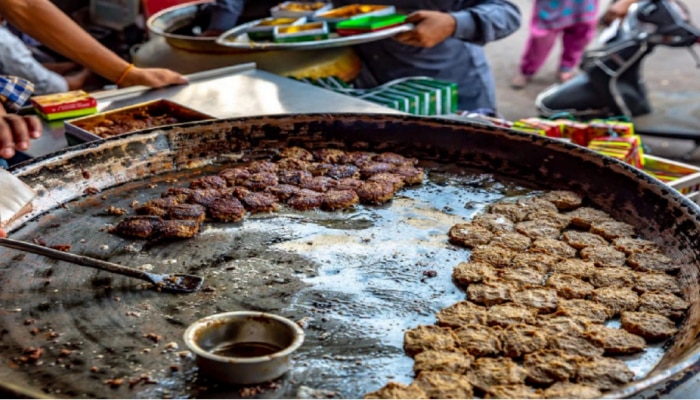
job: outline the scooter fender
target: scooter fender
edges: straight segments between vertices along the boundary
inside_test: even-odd
[[[608,115],[611,111],[611,107],[608,99],[601,95],[595,84],[585,72],[564,83],[552,86],[540,93],[536,100],[536,105],[540,116],[548,118],[557,115],[569,115],[578,118],[593,118],[602,115]]]

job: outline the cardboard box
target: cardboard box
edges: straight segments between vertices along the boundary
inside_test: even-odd
[[[97,100],[87,93],[81,90],[31,97],[30,102],[38,114],[48,121],[78,117],[91,114],[97,112]]]
[[[270,15],[275,18],[289,18],[310,17],[319,12],[323,12],[331,9],[332,5],[330,3],[326,3],[319,1],[311,2],[289,1],[285,1],[270,9]]]

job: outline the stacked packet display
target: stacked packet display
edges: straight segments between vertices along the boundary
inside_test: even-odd
[[[30,99],[32,105],[38,114],[48,121],[71,118],[97,113],[97,100],[87,93],[81,90],[62,93],[35,96]]]

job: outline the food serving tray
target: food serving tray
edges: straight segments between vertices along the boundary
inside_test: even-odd
[[[342,37],[335,33],[330,33],[328,39],[314,41],[282,43],[276,43],[272,41],[251,41],[246,32],[260,23],[260,19],[236,27],[224,33],[215,40],[218,45],[237,49],[254,50],[312,50],[348,46],[372,42],[389,38],[403,32],[407,32],[413,29],[413,24],[405,24],[378,31],[349,36]]]
[[[175,125],[188,122],[201,121],[216,118],[214,117],[166,99],[159,99],[113,110],[85,117],[65,121],[65,134],[69,145],[73,145],[100,140],[139,130],[162,126]],[[134,120],[134,129],[127,130],[119,133],[109,133],[109,125],[123,123]],[[154,123],[143,122],[146,117],[162,118]]]

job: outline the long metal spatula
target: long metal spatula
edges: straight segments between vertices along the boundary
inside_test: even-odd
[[[0,246],[2,246],[24,251],[84,266],[148,281],[154,285],[157,290],[174,292],[187,293],[194,292],[200,289],[203,283],[203,278],[194,275],[178,274],[155,274],[132,268],[127,267],[97,259],[65,252],[26,242],[9,239],[4,239],[0,238]]]

